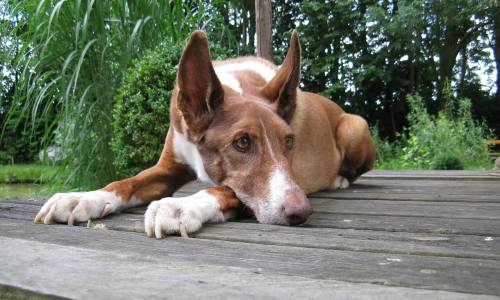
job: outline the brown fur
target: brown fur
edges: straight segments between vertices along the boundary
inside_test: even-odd
[[[112,183],[103,189],[107,191],[114,191],[126,201],[133,197],[140,199],[145,203],[170,195],[188,181],[195,179],[195,174],[191,168],[175,160],[173,139],[174,129],[196,145],[205,163],[206,172],[219,187],[207,190],[217,198],[223,211],[236,207],[239,203],[238,198],[257,213],[271,192],[267,181],[277,164],[290,178],[290,183],[283,195],[286,199],[283,210],[294,210],[290,213],[300,221],[272,221],[285,224],[303,222],[310,213],[310,207],[304,194],[334,187],[336,177],[340,174],[352,182],[359,176],[373,167],[375,152],[366,121],[358,116],[347,114],[335,103],[319,95],[301,91],[298,87],[300,79],[300,47],[297,33],[292,34],[289,51],[280,70],[268,62],[258,58],[249,57],[213,63],[217,65],[255,60],[268,66],[277,72],[276,76],[269,82],[253,71],[241,71],[234,74],[241,84],[243,95],[222,84],[217,77],[211,62],[206,37],[202,32],[194,32],[179,65],[178,79],[171,101],[171,124],[160,159],[155,166],[131,178]],[[253,147],[246,153],[237,152],[232,145],[241,135],[250,136]],[[284,141],[292,136],[295,140],[293,149],[286,149]]]

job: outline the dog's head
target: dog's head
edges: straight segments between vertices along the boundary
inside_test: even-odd
[[[311,213],[311,207],[304,193],[294,180],[291,168],[291,162],[295,139],[290,124],[296,108],[297,90],[300,79],[300,47],[297,32],[293,32],[287,55],[280,69],[268,64],[273,78],[268,81],[257,73],[250,70],[243,70],[233,73],[229,81],[237,79],[237,89],[225,78],[218,78],[211,61],[207,38],[203,32],[198,31],[193,33],[180,61],[172,109],[176,111],[182,131],[188,140],[195,144],[201,156],[205,171],[213,182],[230,187],[244,204],[250,208],[261,223],[296,225],[304,222]]]

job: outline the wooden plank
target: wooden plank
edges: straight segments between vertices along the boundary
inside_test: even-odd
[[[258,224],[229,222],[224,224],[207,225],[200,233],[193,236],[200,238],[242,242],[314,248],[368,252],[403,254],[473,258],[500,260],[500,238],[496,238],[480,236],[428,234],[418,234],[403,232],[387,232],[363,230],[277,226]]]
[[[377,170],[372,170],[364,174],[367,175],[402,175],[429,176],[429,177],[436,176],[446,176],[450,177],[467,176],[484,176],[489,174],[490,170],[381,170],[375,169]]]
[[[448,235],[427,233],[423,234],[418,234],[403,232],[391,232],[364,230],[304,227],[292,227],[250,223],[229,222],[222,224],[206,224],[199,233],[192,235],[192,237],[230,241],[275,245],[294,246],[299,247],[384,253],[403,254],[425,255],[489,259],[500,260],[500,238],[468,235]],[[125,213],[79,225],[114,230],[144,233],[144,222],[142,216]]]
[[[384,216],[400,216],[429,217],[450,218],[496,220],[500,220],[500,203],[487,203],[441,202],[441,203],[421,201],[409,201],[361,200],[341,200],[321,198],[311,198],[310,200],[314,211],[326,213],[347,214],[375,215]]]
[[[490,140],[486,141],[486,144],[491,145],[500,145],[500,140]]]
[[[387,254],[303,248],[198,239],[187,239],[172,237],[161,240],[149,239],[143,234],[105,230],[90,230],[79,227],[37,225],[23,221],[8,219],[0,219],[0,236],[81,248],[115,252],[114,256],[139,255],[146,257],[158,257],[167,262],[181,260],[196,264],[243,268],[264,274],[276,274],[300,276],[313,279],[327,279],[367,283],[377,283],[386,285],[455,291],[479,294],[500,295],[500,287],[497,283],[500,276],[500,262],[494,260]],[[72,267],[69,261],[67,271],[61,273],[67,276]],[[124,273],[118,269],[109,274]]]
[[[356,181],[350,186],[356,187],[358,184],[358,188],[368,188],[373,187],[384,188],[391,187],[389,188],[408,187],[437,187],[444,188],[448,190],[452,190],[455,188],[475,188],[480,189],[482,188],[498,190],[500,185],[500,182],[497,180],[481,181],[475,180],[462,180],[450,182],[449,180],[431,180],[421,179],[407,180],[395,179],[391,180],[379,179],[361,179]]]
[[[371,299],[375,298],[386,299],[468,299],[472,297],[483,300],[500,298],[492,296],[475,295],[441,291],[394,287],[372,284],[351,283],[325,279],[311,280],[307,278],[277,274],[265,274],[256,270],[240,268],[197,264],[150,255],[124,254],[117,255],[113,252],[56,245],[18,239],[0,238],[0,256],[3,262],[0,283],[27,289],[41,293],[76,299],[163,299],[167,298],[184,299],[283,299],[292,297],[300,299]],[[31,295],[32,299],[47,299],[51,298]],[[0,288],[0,297],[5,289]]]
[[[421,201],[401,201],[369,200],[355,200],[353,199],[345,200],[322,198],[311,198],[310,200],[315,212],[343,214],[379,215],[386,216],[410,216],[417,217],[421,216],[428,217],[457,218],[479,219],[492,220],[500,220],[500,203],[482,203],[444,202],[440,203]],[[7,211],[25,210],[34,215],[45,200],[41,199],[34,201],[27,201],[29,204],[24,204],[22,200],[18,199],[17,201],[4,201],[0,202],[0,213]],[[146,208],[140,208],[130,211],[135,211],[136,213],[143,214]],[[36,206],[32,209],[25,206]]]
[[[450,234],[476,235],[481,236],[500,236],[500,220],[492,220],[431,217],[379,215],[342,213],[338,211],[331,213],[324,213],[316,211],[307,222],[307,226],[346,229],[370,230],[394,232],[427,233]],[[29,204],[24,204],[4,202],[0,202],[0,217],[27,220],[32,221],[40,206]],[[127,210],[128,213],[135,214],[142,225],[145,208],[135,208]]]
[[[449,171],[429,170],[413,171],[385,170],[374,170],[362,175],[362,179],[384,179],[388,180],[397,179],[401,180],[405,179],[410,180],[420,179],[429,180],[448,180],[452,181],[461,180],[477,180],[486,181],[491,180],[496,181],[500,180],[496,174],[499,172],[491,171],[457,171],[455,170]]]
[[[323,194],[334,195],[342,192],[357,193],[361,192],[368,193],[384,193],[388,194],[395,193],[422,194],[426,194],[433,195],[437,194],[450,195],[467,195],[472,196],[481,195],[490,196],[497,200],[500,198],[500,182],[496,181],[479,182],[469,181],[459,181],[451,183],[448,181],[430,181],[416,180],[412,181],[396,180],[360,180],[355,182],[352,186],[345,190],[331,190],[318,193]],[[207,185],[195,183],[187,185],[180,189],[179,195],[191,194],[207,187]]]
[[[316,198],[321,198],[342,199],[346,200],[350,199],[367,200],[383,200],[390,201],[394,200],[399,201],[420,201],[443,202],[500,202],[500,198],[496,195],[449,195],[440,192],[434,193],[402,193],[391,190],[383,192],[382,191],[370,192],[346,190],[339,191],[328,191],[312,194],[311,197]]]
[[[476,235],[488,237],[491,236],[500,237],[500,222],[496,220],[462,219],[457,219],[433,217],[413,217],[391,216],[362,215],[348,214],[313,213],[306,223],[308,226],[332,228],[385,231],[396,232],[426,233]]]
[[[318,198],[342,200],[374,200],[397,201],[415,201],[438,202],[465,202],[480,203],[484,202],[489,203],[500,203],[500,198],[496,195],[447,195],[443,193],[428,194],[420,193],[397,193],[390,190],[377,192],[369,192],[350,190],[340,190],[338,191],[328,191],[316,193],[310,196],[310,198]],[[39,198],[11,197],[6,199],[1,199],[0,203],[7,203],[30,204],[40,206],[48,199],[46,198]],[[178,197],[192,194],[194,192],[178,192],[173,196]]]

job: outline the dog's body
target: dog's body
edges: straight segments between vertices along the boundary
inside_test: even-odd
[[[319,95],[300,91],[298,87],[300,76],[300,49],[297,34],[293,34],[289,51],[282,66],[278,68],[263,59],[248,57],[211,63],[206,36],[201,32],[194,32],[179,64],[178,78],[171,102],[171,124],[160,159],[155,166],[131,178],[115,182],[98,191],[91,192],[56,194],[42,207],[34,222],[43,221],[47,224],[53,221],[72,223],[101,217],[128,207],[147,204],[154,200],[145,214],[145,227],[148,236],[162,237],[164,233],[180,233],[184,235],[199,229],[205,221],[224,221],[241,202],[251,209],[260,222],[265,223],[293,225],[303,223],[312,212],[305,194],[332,188],[345,188],[360,175],[373,167],[375,151],[366,122],[360,117],[344,113],[335,103]],[[184,184],[197,178],[216,185],[186,198],[161,198],[170,196]]]

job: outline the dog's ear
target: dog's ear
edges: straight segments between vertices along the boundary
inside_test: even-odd
[[[297,31],[294,30],[292,33],[288,52],[282,65],[277,73],[267,85],[263,88],[262,92],[267,98],[276,103],[277,107],[277,112],[285,121],[290,122],[296,107],[296,102],[297,90],[300,81],[301,65],[301,50]]]
[[[214,115],[214,111],[220,107],[223,101],[224,93],[220,82],[217,77],[211,62],[210,52],[206,35],[203,31],[194,31],[183,53],[179,66],[177,77],[178,92],[177,105],[183,116],[190,131],[195,135],[200,135],[210,124]]]

